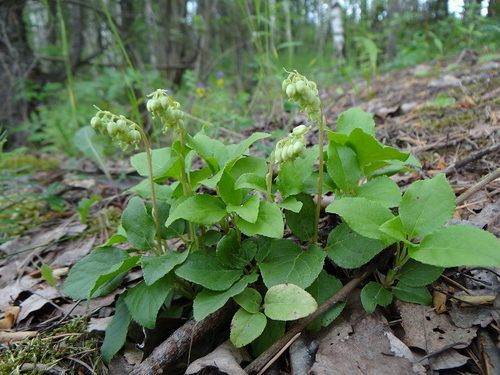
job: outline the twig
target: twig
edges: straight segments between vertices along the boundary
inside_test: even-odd
[[[494,171],[485,176],[474,185],[472,186],[459,196],[456,200],[457,205],[461,204],[471,196],[475,193],[483,188],[488,184],[496,179],[500,177],[500,167]]]
[[[327,311],[334,305],[339,302],[346,299],[349,294],[371,273],[371,267],[358,277],[353,279],[346,284],[341,290],[331,297],[324,303],[312,314],[296,322],[282,338],[276,342],[244,369],[249,374],[255,373],[260,371],[293,337],[302,331],[313,321]]]
[[[130,375],[150,375],[163,374],[165,368],[176,363],[185,354],[189,347],[192,339],[194,344],[210,330],[216,330],[220,329],[229,321],[230,317],[235,311],[235,304],[226,304],[226,306],[202,320],[198,322],[191,320],[187,322],[179,328],[152,352],[150,356],[141,363],[135,366]]]
[[[500,142],[496,143],[491,146],[477,152],[473,153],[467,157],[463,159],[459,160],[445,169],[443,173],[448,174],[455,171],[460,168],[486,155],[494,152],[498,150],[500,150]]]
[[[259,372],[257,375],[261,375],[278,359],[293,343],[301,334],[301,332],[299,332],[288,341],[284,347],[265,365]]]

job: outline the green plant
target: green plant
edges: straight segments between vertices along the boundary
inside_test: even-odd
[[[349,269],[361,267],[383,251],[393,254],[391,266],[381,265],[377,280],[366,284],[362,292],[362,301],[366,311],[373,311],[377,305],[387,306],[394,296],[407,301],[429,303],[429,293],[425,287],[440,275],[442,267],[464,265],[500,265],[499,245],[492,234],[467,226],[444,226],[455,209],[454,194],[443,175],[412,184],[404,194],[389,176],[419,164],[409,153],[381,144],[375,137],[375,125],[372,115],[354,107],[338,116],[336,131],[327,130],[316,85],[295,71],[284,80],[282,89],[315,124],[314,129],[301,125],[280,141],[267,159],[249,155],[248,150],[256,142],[267,137],[266,133],[255,133],[238,144],[225,144],[200,132],[192,136],[184,128],[184,116],[179,104],[163,90],[154,91],[147,103],[148,110],[173,137],[172,146],[153,150],[142,127],[122,116],[100,110],[91,122],[95,128],[119,141],[122,147],[138,146],[141,142],[146,150],[131,157],[131,164],[145,180],[130,190],[138,195],[131,198],[122,216],[121,225],[115,235],[76,264],[69,274],[64,286],[65,293],[76,300],[97,297],[116,288],[128,271],[136,267],[142,268],[143,280],[119,296],[114,317],[106,333],[102,349],[104,359],[108,362],[124,343],[131,321],[152,329],[159,314],[173,314],[183,307],[180,296],[192,300],[192,314],[197,321],[203,319],[233,299],[240,307],[232,319],[231,340],[238,348],[251,343],[255,354],[269,346],[269,337],[276,338],[285,331],[285,322],[305,317],[341,288],[341,282],[323,269],[326,257],[341,267]],[[344,221],[329,233],[326,248],[318,227],[323,193],[334,193],[336,198],[326,209],[326,213],[338,214]],[[340,303],[321,316],[309,328],[318,329],[331,323],[340,313],[344,305]],[[311,130],[319,132],[319,145],[305,148],[304,134]],[[165,239],[179,238],[183,244],[179,249],[168,248]],[[283,239],[285,224],[296,239]],[[127,250],[113,246],[126,241],[132,246]],[[195,157],[203,161],[202,166],[194,169]]]

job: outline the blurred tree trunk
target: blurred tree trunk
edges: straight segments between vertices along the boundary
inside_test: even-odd
[[[28,105],[27,100],[20,98],[20,94],[25,93],[24,82],[34,73],[37,63],[29,46],[26,27],[23,20],[23,11],[27,2],[26,0],[5,0],[0,2],[0,81],[2,85],[2,90],[0,90],[0,124],[4,124],[8,127],[27,119],[28,113]]]
[[[330,0],[330,22],[331,26],[333,47],[335,52],[336,57],[341,60],[345,59],[344,58],[344,32],[342,20],[342,13],[340,5],[338,0]]]
[[[69,59],[71,68],[74,69],[78,66],[81,60],[83,47],[84,47],[84,31],[85,27],[84,12],[80,4],[66,3],[66,11],[68,20],[67,22],[67,26],[69,41]]]
[[[172,0],[160,4],[161,12],[162,34],[162,41],[166,40],[166,45],[157,46],[161,49],[165,48],[166,64],[165,69],[167,78],[176,85],[181,83],[182,76],[186,68],[186,66],[183,61],[186,46],[184,38],[186,32],[184,24],[186,17],[186,0]]]
[[[387,18],[389,22],[389,31],[388,35],[386,48],[387,58],[388,61],[392,61],[396,57],[397,51],[397,36],[399,31],[400,25],[400,20],[399,13],[401,9],[401,5],[399,0],[389,0],[387,11]]]
[[[288,64],[291,65],[293,61],[294,48],[293,47],[292,24],[290,13],[290,4],[288,0],[283,0],[282,3],[282,7],[285,19],[285,31],[286,41],[288,44]]]
[[[487,12],[488,17],[495,17],[500,16],[500,1],[498,0],[489,0],[488,7],[488,14]]]
[[[203,25],[199,33],[198,51],[196,61],[196,69],[197,77],[203,82],[207,79],[209,72],[208,70],[209,64],[211,38],[214,34],[213,19],[218,1],[216,0],[198,0],[198,14],[203,21]]]
[[[125,0],[120,0],[120,12],[121,18],[119,27],[119,31],[126,51],[134,66],[138,67],[140,70],[144,70],[143,63],[139,53],[136,48],[138,41],[137,34],[134,29],[134,21],[137,17],[138,11],[134,6],[139,1]]]

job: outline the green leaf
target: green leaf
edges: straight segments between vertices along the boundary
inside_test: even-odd
[[[105,363],[109,363],[113,356],[122,348],[125,343],[129,325],[131,320],[131,316],[124,301],[124,294],[118,299],[115,308],[115,313],[109,325],[106,330],[104,340],[101,349],[102,356]]]
[[[396,286],[392,287],[392,291],[395,297],[403,301],[407,302],[420,304],[425,305],[430,305],[432,302],[432,297],[430,293],[427,288],[423,286],[417,287],[413,286],[409,286],[401,282],[399,282]]]
[[[445,224],[452,217],[455,206],[455,195],[444,174],[440,174],[431,179],[414,182],[404,194],[399,207],[399,212],[405,233],[411,238],[427,235]]]
[[[387,290],[380,284],[372,281],[364,286],[361,292],[361,301],[364,308],[367,312],[372,313],[375,311],[377,305],[384,306],[384,307],[388,305],[392,302],[392,296],[391,292]]]
[[[470,266],[477,266],[496,267],[500,266],[500,241],[493,234],[468,225],[452,225],[443,228],[425,237],[418,248],[410,249],[410,256],[417,261],[427,264],[443,267]]]
[[[399,187],[393,180],[386,176],[381,176],[372,179],[366,183],[360,186],[358,193],[358,197],[363,197],[369,200],[379,203],[385,207],[389,208],[398,206],[401,200],[401,192]]]
[[[425,286],[431,283],[440,277],[444,269],[442,267],[438,267],[426,264],[411,259],[402,267],[398,277],[399,281],[409,287],[416,287]]]
[[[255,313],[259,312],[262,301],[262,297],[260,293],[256,290],[252,288],[247,288],[239,294],[234,296],[233,298],[236,303],[244,309],[250,313]]]
[[[305,182],[312,173],[314,164],[318,155],[318,151],[316,147],[307,149],[304,157],[300,157],[293,160],[281,164],[278,174],[277,186],[279,191],[282,193],[283,198],[301,193],[304,190]]]
[[[164,277],[157,281],[151,285],[148,285],[143,281],[127,291],[125,298],[125,302],[132,317],[135,321],[146,328],[153,329],[156,324],[156,320],[159,310],[164,303],[167,297],[173,290],[173,279],[169,277]]]
[[[73,142],[78,149],[88,158],[96,162],[96,163],[110,181],[112,180],[111,176],[104,160],[104,150],[109,144],[105,136],[100,135],[90,126],[86,126],[79,129],[74,135]]]
[[[311,245],[307,251],[302,250],[296,243],[290,240],[274,240],[271,244],[271,248],[269,254],[259,266],[265,285],[269,288],[278,284],[291,283],[301,287],[306,288],[312,284],[323,268],[326,252],[316,245]]]
[[[50,266],[44,263],[43,263],[41,267],[40,268],[41,276],[50,286],[55,287],[57,284],[57,279],[56,279]]]
[[[253,341],[251,346],[254,357],[256,357],[260,355],[279,339],[284,336],[285,332],[286,325],[285,321],[279,321],[268,319],[267,324],[263,332],[257,339]]]
[[[274,202],[260,201],[259,213],[255,223],[248,222],[241,218],[239,218],[236,222],[237,227],[241,230],[241,232],[248,236],[253,236],[258,234],[273,238],[282,238],[284,230],[284,223],[282,214],[280,209]]]
[[[218,140],[211,138],[200,132],[193,137],[189,137],[188,141],[188,145],[194,149],[210,166],[214,171],[218,171],[218,170],[223,168],[229,159],[229,151],[228,147]]]
[[[384,161],[396,160],[405,161],[410,157],[410,153],[404,153],[396,148],[388,146],[385,146],[378,141],[374,136],[366,133],[362,130],[357,128],[353,130],[349,137],[348,143],[347,144],[353,148],[357,154],[360,165],[366,174],[369,175],[378,169],[389,165]]]
[[[308,240],[313,237],[316,206],[311,196],[307,194],[300,194],[296,197],[302,204],[302,209],[297,213],[286,210],[285,213],[286,222],[295,236],[299,239],[304,241]]]
[[[170,147],[164,147],[166,148],[155,149],[151,151],[152,157],[152,165],[153,177],[162,177],[166,175],[169,170],[173,167],[175,163],[179,160],[178,157],[173,154]],[[141,176],[149,176],[149,172],[146,152],[142,152],[132,156],[130,159],[131,164]]]
[[[331,231],[328,237],[328,244],[326,249],[329,257],[334,263],[343,268],[352,269],[358,268],[367,263],[383,250],[387,246],[381,241],[365,237],[355,232],[345,223],[341,223]]]
[[[303,205],[304,204],[300,201],[294,196],[289,196],[291,197],[288,197],[280,203],[279,202],[279,207],[296,213],[300,212],[301,209]]]
[[[353,107],[346,111],[341,113],[337,120],[336,131],[339,133],[349,135],[354,129],[359,128],[368,134],[375,136],[375,122],[372,114],[364,111],[358,107]]]
[[[338,144],[334,142],[329,142],[328,149],[327,169],[329,174],[334,182],[342,191],[347,192],[357,191],[358,183],[362,175],[356,154],[350,147]]]
[[[266,293],[264,300],[264,307],[265,315],[272,319],[286,321],[299,319],[309,315],[317,309],[317,303],[311,295],[303,289],[296,285],[292,284],[280,284],[272,287]]]
[[[154,248],[155,226],[153,220],[147,211],[143,201],[138,197],[133,197],[128,203],[127,207],[122,215],[122,225],[127,235],[128,240],[132,245],[141,250],[148,250]]]
[[[102,197],[98,195],[93,195],[89,198],[85,198],[79,201],[78,206],[76,209],[79,215],[80,222],[83,224],[87,223],[87,219],[91,208],[94,204],[102,200]]]
[[[242,202],[245,192],[244,190],[238,189],[235,188],[235,178],[226,170],[224,170],[220,179],[217,185],[217,190],[219,195],[226,204],[230,204],[234,206],[239,206]]]
[[[222,292],[218,292],[206,289],[197,294],[193,304],[193,311],[195,320],[199,321],[205,318],[205,317],[223,307],[230,298],[239,294],[251,283],[256,282],[259,276],[255,273],[244,276],[231,287],[227,290]]]
[[[241,175],[236,181],[234,185],[234,189],[253,189],[259,191],[265,192],[267,190],[265,178],[256,174],[251,173],[247,173]]]
[[[310,287],[305,290],[312,295],[319,305],[321,305],[342,288],[342,283],[336,278],[330,275],[323,270],[319,275],[319,276]],[[332,323],[341,313],[345,306],[345,302],[341,302],[336,304],[326,312],[312,322],[312,323],[307,327],[313,331],[319,331],[321,327],[325,327]]]
[[[198,251],[190,253],[186,261],[175,270],[176,275],[194,283],[201,285],[210,290],[220,291],[228,289],[232,285],[241,277],[243,271],[226,268],[215,256],[206,252]]]
[[[256,250],[256,245],[250,242],[240,245],[240,242],[238,232],[234,229],[230,229],[230,231],[218,242],[216,250],[216,256],[223,265],[229,268],[238,269],[243,269],[251,261]],[[250,253],[247,253],[246,250],[250,250]],[[253,250],[248,247],[254,247]]]
[[[90,296],[91,297],[98,295],[107,294],[107,292],[113,290],[118,285],[129,270],[136,266],[139,260],[139,256],[133,256],[131,257],[125,258],[121,264],[117,264],[114,268],[108,270],[108,272],[99,276],[96,281],[94,286],[91,291]]]
[[[180,219],[173,222],[170,226],[166,227],[165,225],[161,225],[160,230],[160,234],[161,238],[166,239],[177,238],[185,232],[186,226],[186,221]],[[158,219],[160,223],[165,223],[168,219],[171,210],[171,206],[167,203],[162,201],[157,201]]]
[[[267,319],[265,315],[259,312],[255,313],[250,313],[241,308],[235,313],[231,322],[230,341],[238,348],[242,347],[249,344],[262,334],[267,324]]]
[[[228,204],[226,209],[228,213],[234,212],[240,217],[246,221],[250,223],[254,223],[257,221],[259,210],[260,204],[260,200],[257,195],[253,195],[240,205],[236,205]]]
[[[402,241],[409,245],[413,244],[407,240],[405,234],[403,230],[400,216],[395,216],[380,226],[380,231],[398,241]]]
[[[205,194],[199,194],[188,198],[177,206],[172,208],[170,215],[165,224],[168,227],[176,220],[181,218],[197,224],[210,225],[217,223],[227,214],[223,202],[218,198],[214,196]]]
[[[155,256],[141,256],[141,268],[142,266],[144,280],[147,285],[151,285],[166,275],[178,265],[183,263],[187,258],[190,252],[188,251],[181,252],[170,250],[163,255]]]
[[[235,158],[240,156],[247,152],[250,146],[257,141],[266,138],[270,137],[270,134],[261,132],[255,132],[249,137],[243,141],[236,145],[232,145],[228,146],[229,152],[231,156],[231,158]]]
[[[124,260],[129,257],[125,250],[109,247],[103,247],[94,250],[75,264],[71,270],[64,284],[64,294],[76,300],[89,298],[91,292],[94,287],[97,280],[101,275],[106,274],[120,266]]]
[[[376,202],[370,201],[366,198],[358,197],[353,198],[347,197],[336,200],[327,206],[326,212],[335,213],[341,216],[344,221],[348,224],[351,229],[364,236],[375,239],[385,239],[385,235],[378,229],[382,224],[394,217],[389,209]]]
[[[154,183],[154,187],[157,200],[162,200],[167,201],[171,199],[173,192],[179,183],[174,183],[170,185],[165,185]],[[144,199],[151,199],[152,197],[149,179],[144,179],[143,181],[127,190],[129,192],[135,193]]]

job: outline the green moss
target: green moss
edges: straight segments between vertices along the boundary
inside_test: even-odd
[[[98,346],[98,340],[87,333],[85,331],[87,325],[85,319],[73,319],[64,325],[49,332],[42,333],[32,338],[26,339],[18,343],[9,345],[0,350],[0,374],[14,374],[19,373],[42,374],[46,374],[50,368],[57,366],[66,370],[68,374],[77,374],[86,373],[87,370],[81,371],[84,366],[67,358],[71,357],[84,363],[96,373],[101,373],[103,365],[100,358]]]
[[[14,155],[3,157],[0,161],[0,169],[7,169],[13,171],[20,171],[17,173],[23,173],[35,171],[47,171],[55,169],[59,167],[59,161],[52,159],[44,159],[31,155]]]

